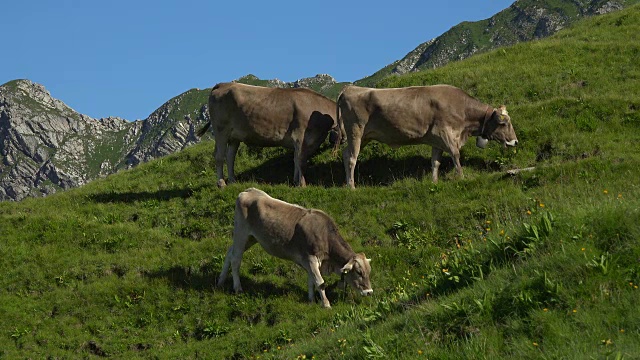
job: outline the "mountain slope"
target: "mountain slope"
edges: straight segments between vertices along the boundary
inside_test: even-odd
[[[356,85],[365,86],[373,86],[382,79],[390,75],[406,73],[440,67],[450,62],[465,59],[475,54],[485,52],[489,50],[546,37],[568,26],[581,18],[608,13],[638,2],[637,0],[624,0],[614,1],[600,0],[578,1],[556,0],[517,0],[511,6],[488,19],[474,22],[463,22],[453,27],[443,34],[420,45],[401,59],[366,78],[356,81]]]
[[[0,166],[0,200],[20,200],[30,196],[44,196],[62,189],[67,189],[83,185],[90,181],[138,164],[179,151],[200,141],[194,131],[208,118],[207,101],[210,89],[191,89],[169,100],[142,121],[131,122],[118,118],[94,119],[78,113],[59,100],[53,98],[43,86],[26,80],[15,80],[0,86],[0,152],[2,159]],[[276,87],[308,87],[335,99],[344,85],[328,75],[319,75],[289,83],[276,80],[261,80],[251,74],[235,81],[249,84]]]
[[[169,100],[142,121],[130,123],[118,118],[94,119],[76,112],[51,97],[43,86],[19,79],[0,86],[0,128],[2,161],[0,165],[0,200],[19,200],[29,196],[40,196],[85,184],[92,180],[141,163],[179,151],[200,141],[193,133],[202,121],[207,120],[207,90],[192,89]],[[359,85],[375,86],[390,75],[429,69],[496,47],[546,36],[582,17],[609,12],[638,1],[634,0],[604,1],[600,0],[582,1],[552,0],[539,1],[519,0],[507,9],[486,20],[473,23],[467,22],[460,24],[441,36],[422,44],[402,59],[386,67],[370,77],[355,82]],[[335,100],[345,83],[338,82],[329,75],[322,74],[292,82],[277,80],[262,80],[252,75],[248,75],[235,81],[257,85],[275,87],[309,87]],[[472,92],[477,84],[456,84]],[[531,94],[544,90],[530,89]]]
[[[293,82],[285,82],[278,79],[268,80],[264,80],[260,79],[254,75],[252,74],[240,78],[234,81],[242,83],[253,85],[269,87],[292,88],[304,87],[309,88],[330,98],[335,100],[344,86],[350,84],[346,82],[337,82],[334,78],[327,74],[319,74],[313,77],[299,79]]]
[[[0,152],[2,159],[0,166],[0,200],[13,199],[18,200],[31,195],[44,195],[54,192],[58,189],[66,189],[82,185],[95,178],[112,173],[122,166],[122,157],[131,147],[140,129],[140,123],[131,123],[119,118],[108,118],[96,120],[76,112],[60,101],[52,98],[43,86],[25,80],[16,80],[0,86]]]
[[[0,152],[2,159],[0,166],[0,200],[20,200],[29,196],[43,196],[57,191],[83,185],[90,181],[155,158],[171,154],[199,141],[194,132],[199,123],[208,116],[202,103],[206,101],[207,91],[190,90],[168,101],[143,121],[130,122],[119,118],[94,119],[78,113],[60,101],[53,98],[43,86],[26,80],[16,80],[0,86]]]
[[[440,359],[635,358],[640,351],[640,314],[636,309],[640,288],[640,154],[635,146],[640,140],[640,40],[640,5],[620,12],[586,20],[547,39],[493,51],[431,71],[390,78],[408,85],[443,79],[455,84],[468,84],[477,97],[491,103],[507,102],[520,142],[515,152],[495,144],[482,151],[471,146],[462,148],[465,179],[456,179],[451,162],[445,167],[442,181],[436,187],[424,173],[428,166],[429,146],[408,146],[395,149],[374,142],[362,149],[357,191],[344,188],[342,162],[327,148],[310,163],[309,181],[325,186],[292,187],[279,177],[294,172],[287,154],[260,153],[241,147],[237,162],[239,183],[217,189],[210,142],[197,144],[179,152],[44,199],[0,203],[0,315],[5,329],[0,338],[1,358],[74,358],[97,357],[128,358],[298,359],[431,358]],[[332,310],[306,303],[306,272],[291,262],[275,259],[257,246],[246,252],[240,270],[245,293],[234,295],[230,280],[221,288],[214,287],[233,233],[233,210],[237,193],[254,185],[283,200],[321,209],[334,218],[346,242],[371,257],[373,296],[363,297],[341,286],[337,275],[326,277]],[[536,169],[508,176],[505,170],[532,166]]]

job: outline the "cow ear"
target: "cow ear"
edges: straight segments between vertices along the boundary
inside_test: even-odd
[[[505,105],[501,105],[498,109],[499,117],[499,124],[501,125],[505,125],[507,124],[509,119],[508,116],[508,112]]]
[[[354,263],[353,259],[352,261],[351,259],[349,262],[342,267],[340,271],[345,274],[352,270]]]

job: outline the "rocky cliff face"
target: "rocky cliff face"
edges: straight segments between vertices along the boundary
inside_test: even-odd
[[[234,81],[238,82],[253,85],[270,87],[289,88],[295,88],[302,87],[309,88],[335,100],[344,86],[350,83],[344,82],[338,82],[331,76],[327,74],[318,74],[313,77],[304,78],[291,82],[285,82],[279,79],[267,80],[262,80],[252,74],[249,74]]]
[[[477,53],[491,50],[499,47],[511,45],[521,42],[543,38],[551,35],[583,17],[608,13],[638,2],[638,0],[517,0],[511,6],[488,19],[475,22],[464,22],[455,26],[440,36],[423,43],[400,60],[384,68],[372,75],[356,82],[359,86],[374,86],[380,79],[393,74],[401,74],[433,68],[442,66],[450,62],[467,58]]]
[[[0,86],[0,156],[0,200],[19,200],[25,197],[50,194],[60,189],[65,189],[81,185],[93,179],[113,172],[122,166],[122,153],[133,144],[140,130],[140,124],[128,122],[119,118],[94,119],[76,112],[60,101],[53,98],[44,87],[26,80],[16,80]]]
[[[128,167],[179,151],[188,146],[201,141],[195,134],[197,129],[208,117],[207,104],[208,90],[192,89],[168,101],[155,111],[146,119],[142,123],[142,128],[133,148],[125,156],[124,161]]]
[[[206,101],[206,91],[191,90],[170,100],[143,121],[131,122],[115,117],[96,119],[78,113],[60,101],[51,97],[50,93],[41,85],[25,80],[16,80],[0,86],[0,200],[20,200],[29,196],[44,196],[60,190],[80,186],[92,180],[161,156],[175,152],[198,141],[194,133],[198,122],[207,119],[206,110],[201,103]],[[193,94],[199,95],[199,105],[194,112],[191,103],[184,104],[185,99],[191,99]],[[181,106],[188,110],[181,113]]]

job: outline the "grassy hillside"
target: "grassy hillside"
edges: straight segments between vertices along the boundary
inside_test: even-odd
[[[640,313],[636,311],[640,292],[640,151],[640,83],[638,79],[640,7],[588,20],[549,39],[496,51],[439,69],[388,80],[386,86],[444,83],[458,85],[483,101],[496,105],[506,103],[521,143],[515,152],[493,144],[483,151],[467,144],[462,153],[465,179],[455,179],[450,161],[438,186],[429,181],[429,146],[394,149],[374,142],[363,149],[357,172],[355,192],[343,187],[344,169],[327,146],[313,161],[306,176],[313,185],[303,189],[289,187],[293,173],[291,153],[278,149],[240,148],[237,166],[240,182],[222,190],[216,189],[212,142],[204,142],[176,154],[48,198],[0,203],[0,309],[0,358],[70,358],[108,356],[115,358],[225,358],[330,359],[401,358],[565,358],[632,359],[640,355]],[[246,253],[242,267],[243,295],[232,295],[230,279],[222,290],[213,287],[230,242],[234,200],[239,192],[252,185],[286,201],[324,210],[332,216],[353,248],[372,257],[374,297],[362,298],[350,290],[343,291],[336,276],[328,277],[331,311],[306,303],[306,274],[295,265],[268,256],[258,246]],[[535,170],[507,176],[504,170],[534,166]]]
[[[417,70],[427,70],[478,54],[502,47],[546,37],[555,32],[558,27],[563,28],[587,16],[595,15],[597,10],[607,6],[629,6],[636,4],[639,0],[627,0],[612,2],[605,0],[571,1],[563,0],[519,0],[511,6],[501,11],[490,18],[473,22],[463,22],[456,25],[441,35],[420,45],[410,52],[403,58],[385,67],[368,77],[358,80],[356,84],[362,86],[375,87],[380,80],[398,73],[404,73]]]

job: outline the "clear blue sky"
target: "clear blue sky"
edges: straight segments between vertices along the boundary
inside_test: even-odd
[[[380,1],[375,0],[275,1],[223,1],[185,0],[181,1],[113,0],[104,1],[36,0],[15,1],[7,0],[1,4],[0,85],[15,79],[27,79],[44,85],[53,95],[77,111],[95,118],[117,116],[130,120],[143,119],[169,99],[191,88],[208,88],[219,82],[230,81],[251,73],[262,79],[277,78],[287,82],[327,72],[339,81],[355,81],[371,74],[405,55],[421,43],[436,37],[460,22],[485,19],[509,6],[514,0]]]

